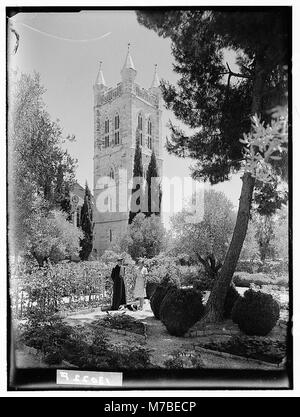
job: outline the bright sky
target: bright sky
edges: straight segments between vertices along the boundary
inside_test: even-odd
[[[137,72],[136,82],[146,88],[150,87],[154,69],[154,64],[158,64],[159,77],[175,83],[178,77],[172,70],[173,58],[171,53],[170,40],[158,37],[156,33],[138,24],[134,10],[108,11],[103,10],[75,13],[23,13],[13,17],[14,27],[20,35],[20,44],[16,55],[11,55],[9,67],[17,68],[22,72],[31,73],[35,70],[40,73],[42,83],[47,90],[44,99],[52,119],[59,119],[65,135],[75,134],[77,142],[68,144],[68,149],[71,155],[78,159],[77,179],[83,186],[86,180],[92,190],[93,186],[93,92],[92,87],[97,74],[99,61],[103,61],[102,68],[107,85],[114,87],[120,80],[120,72],[126,56],[128,42],[131,42],[131,53]],[[178,176],[185,177],[190,175],[189,167],[192,161],[171,156],[164,150],[164,175],[168,177]],[[237,208],[241,184],[240,176],[235,176],[230,180],[213,188],[223,191]],[[162,123],[163,129],[163,141],[168,135],[167,123],[169,119],[176,121],[172,112],[164,110]],[[229,61],[233,58],[228,56]]]

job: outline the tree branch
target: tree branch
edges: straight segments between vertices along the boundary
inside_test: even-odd
[[[209,264],[208,261],[203,258],[197,253],[196,254],[196,255],[199,261],[205,268],[207,270],[211,269]]]
[[[234,77],[249,79],[254,78],[250,75],[247,75],[233,72],[229,66],[229,65],[227,62],[226,65],[228,69],[228,71],[220,74],[221,75],[229,75],[229,80],[231,76],[236,76]]]

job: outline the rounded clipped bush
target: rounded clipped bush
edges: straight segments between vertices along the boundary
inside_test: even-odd
[[[223,317],[224,316],[225,319],[231,318],[232,312],[234,305],[241,297],[240,295],[233,284],[229,287],[229,288],[225,299]]]
[[[280,311],[280,307],[277,301],[269,294],[264,293],[260,291],[255,291],[250,289],[245,292],[243,297],[240,298],[235,304],[232,311],[232,319],[239,327],[241,331],[248,335],[254,335],[265,336],[272,330],[279,318]]]
[[[150,299],[150,305],[153,313],[156,319],[160,319],[160,310],[161,304],[163,300],[169,291],[176,287],[174,287],[174,285],[162,283],[158,285],[154,293]]]
[[[165,296],[161,304],[160,311],[160,318],[170,334],[176,336],[183,336],[188,330],[191,327],[201,318],[204,313],[204,309],[201,292],[192,289],[174,288]]]
[[[146,296],[149,300],[151,298],[159,284],[158,282],[151,281],[146,283]]]

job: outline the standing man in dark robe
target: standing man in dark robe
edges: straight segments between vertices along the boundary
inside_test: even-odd
[[[125,285],[124,282],[125,268],[123,265],[123,258],[119,258],[121,259],[118,259],[117,264],[112,270],[111,276],[113,283],[113,297],[111,310],[118,310],[121,305],[125,305],[126,303]]]

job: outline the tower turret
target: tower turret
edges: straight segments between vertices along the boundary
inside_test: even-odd
[[[133,83],[136,77],[137,72],[134,65],[132,58],[130,54],[130,42],[128,45],[128,49],[126,57],[125,62],[121,71],[121,74],[123,83]]]
[[[155,64],[154,74],[153,79],[151,84],[150,89],[155,91],[159,90],[160,93],[160,83],[157,70],[157,64]]]
[[[92,87],[94,88],[95,104],[97,101],[97,95],[100,94],[104,94],[104,93],[107,89],[106,83],[104,77],[102,69],[102,61],[100,61],[99,68],[95,82],[94,86]]]

